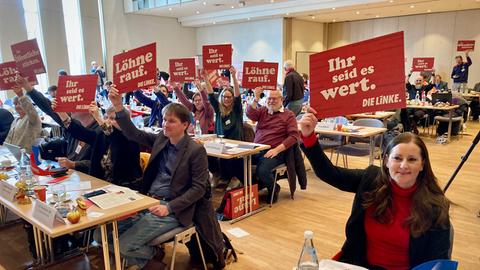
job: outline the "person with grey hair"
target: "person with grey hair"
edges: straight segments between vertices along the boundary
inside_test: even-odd
[[[459,55],[455,57],[456,64],[453,68],[452,70],[451,77],[454,81],[452,89],[453,91],[462,92],[460,91],[465,92],[467,87],[468,77],[469,68],[472,64],[472,60],[469,56],[469,51],[466,51],[465,54],[467,61],[468,62],[463,62],[463,56]]]
[[[284,98],[283,105],[290,110],[297,116],[301,112],[302,108],[303,101],[304,95],[304,81],[302,76],[296,71],[293,63],[290,59],[284,62],[284,69],[286,73],[284,81],[283,90],[283,94]]]
[[[280,186],[274,182],[274,177],[272,170],[277,166],[286,162],[285,151],[286,150],[296,144],[299,139],[296,117],[294,113],[288,109],[284,108],[282,102],[282,94],[281,89],[266,91],[266,106],[262,107],[257,106],[263,89],[258,86],[255,90],[255,97],[252,103],[247,107],[246,114],[248,118],[257,122],[254,143],[271,145],[271,149],[263,151],[253,156],[253,163],[257,164],[256,171],[256,175],[262,185],[267,188],[269,195],[271,199],[275,184],[275,192],[273,195],[273,202],[277,202]]]
[[[19,116],[12,123],[8,134],[4,142],[16,145],[27,150],[27,152],[31,152],[32,148],[32,144],[34,143],[35,139],[39,138],[41,134],[41,121],[39,116],[30,99],[26,96],[25,96],[22,88],[18,86],[14,86],[12,90],[14,91],[16,95],[13,101],[15,109]]]
[[[103,66],[99,66],[96,61],[92,61],[91,64],[91,71],[90,69],[91,74],[96,74],[98,77],[96,88],[97,94],[101,94],[103,89],[102,88],[105,82],[106,78],[106,74],[104,68],[103,70]]]

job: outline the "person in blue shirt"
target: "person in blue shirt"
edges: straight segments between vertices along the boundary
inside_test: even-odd
[[[167,99],[168,92],[168,88],[164,85],[160,85],[154,92],[157,99],[153,100],[143,94],[142,90],[136,90],[134,93],[135,98],[140,102],[151,109],[151,113],[149,121],[147,126],[150,127],[154,125],[156,121],[159,127],[161,126],[163,118],[162,115],[162,109],[171,102]]]
[[[472,65],[472,61],[470,57],[469,56],[469,51],[466,51],[465,54],[467,61],[468,62],[463,62],[463,58],[459,55],[455,57],[456,64],[453,68],[451,75],[451,77],[454,81],[452,89],[454,91],[460,92],[461,91],[465,92],[467,88],[468,76],[469,66]]]

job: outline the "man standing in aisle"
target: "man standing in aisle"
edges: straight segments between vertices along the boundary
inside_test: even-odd
[[[106,75],[104,70],[103,67],[98,65],[96,61],[92,61],[91,64],[91,68],[90,73],[92,74],[96,74],[98,77],[96,89],[97,93],[97,95],[102,93],[104,82],[105,84]]]
[[[304,81],[302,76],[297,72],[295,70],[293,62],[291,60],[287,60],[284,64],[284,69],[286,73],[284,81],[283,90],[283,94],[284,98],[283,105],[290,110],[297,116],[301,112],[303,103],[304,93]]]
[[[465,54],[467,61],[468,62],[463,62],[463,58],[459,55],[455,57],[456,64],[453,68],[451,75],[451,77],[454,81],[452,89],[453,91],[464,92],[466,91],[467,87],[469,66],[472,65],[472,61],[470,57],[469,56],[469,51],[466,51]]]

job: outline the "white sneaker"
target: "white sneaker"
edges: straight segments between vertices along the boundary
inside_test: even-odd
[[[232,177],[232,178],[226,189],[228,191],[238,188],[242,186],[242,184],[238,178],[234,177]]]

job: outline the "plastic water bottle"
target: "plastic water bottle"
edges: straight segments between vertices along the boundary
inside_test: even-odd
[[[298,263],[297,269],[300,270],[318,270],[319,266],[318,258],[317,255],[316,250],[313,244],[313,232],[311,231],[305,231],[304,236],[305,239],[304,244]]]
[[[425,91],[422,91],[421,97],[421,101],[424,102],[426,101]]]
[[[417,90],[415,97],[415,101],[418,103],[420,99],[419,98],[419,93]]]
[[[195,128],[194,133],[195,131],[195,137],[199,138],[200,136],[201,138],[202,132],[199,120],[196,120],[195,124]]]
[[[32,179],[32,174],[30,164],[30,158],[25,149],[21,148],[21,155],[19,163],[19,167],[20,171],[19,172],[20,180],[24,181],[26,183],[28,191],[27,192],[28,195],[31,195],[32,187],[33,184]]]

